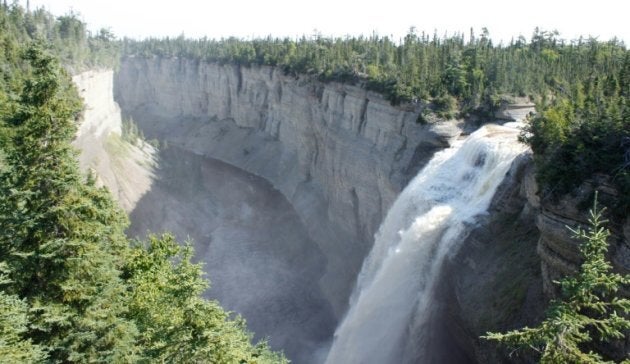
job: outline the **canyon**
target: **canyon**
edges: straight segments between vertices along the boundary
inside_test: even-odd
[[[119,71],[91,71],[74,77],[87,106],[75,144],[81,151],[81,166],[92,169],[131,215],[130,235],[144,237],[147,231],[172,231],[182,241],[190,238],[213,284],[207,296],[218,299],[227,309],[241,313],[259,337],[268,337],[273,349],[283,349],[295,363],[320,363],[325,360],[335,329],[344,317],[360,269],[373,244],[375,234],[400,192],[437,152],[444,150],[479,127],[475,121],[441,120],[429,123],[416,122],[427,105],[419,102],[394,107],[380,95],[353,85],[320,82],[307,76],[293,77],[273,67],[206,63],[188,59],[131,57],[122,59]],[[577,208],[581,196],[568,197],[555,204],[539,199],[530,154],[524,152],[512,164],[489,205],[441,267],[429,342],[423,337],[409,336],[410,344],[434,349],[422,358],[442,362],[503,362],[507,353],[478,337],[489,330],[503,330],[537,323],[548,299],[558,294],[553,281],[574,270],[579,262],[576,244],[564,226],[584,225],[586,215]],[[630,272],[630,218],[615,226],[611,254],[616,271]],[[121,136],[122,115],[137,124],[147,139],[157,139],[159,148],[143,141],[128,143]],[[534,109],[528,104],[503,108],[497,115],[504,119],[519,119]],[[586,197],[596,184],[580,189]],[[607,189],[608,199],[614,199],[615,191]]]

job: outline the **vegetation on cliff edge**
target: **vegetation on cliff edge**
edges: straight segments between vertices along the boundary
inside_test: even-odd
[[[513,347],[531,348],[539,354],[541,363],[609,363],[602,354],[596,352],[592,341],[603,342],[624,339],[630,331],[630,299],[619,296],[619,291],[630,284],[630,275],[622,275],[612,272],[612,266],[606,258],[610,233],[603,225],[605,222],[596,204],[591,211],[588,230],[578,229],[572,231],[576,239],[581,242],[580,251],[583,261],[578,273],[574,276],[562,279],[559,283],[562,288],[562,300],[553,301],[547,312],[547,317],[539,326],[532,328],[527,327],[505,333],[490,333],[484,338],[498,341]],[[624,363],[630,362],[626,357]]]
[[[287,362],[282,355],[270,351],[264,342],[254,345],[243,320],[222,309],[217,302],[201,299],[201,293],[208,285],[198,264],[191,263],[192,249],[178,245],[171,236],[150,237],[147,242],[130,241],[123,233],[128,224],[126,216],[114,202],[106,189],[96,187],[93,175],[83,176],[79,170],[75,150],[70,146],[82,108],[78,94],[66,72],[60,67],[58,59],[48,52],[43,41],[30,41],[30,33],[16,34],[29,19],[29,14],[0,5],[0,133],[2,157],[0,175],[0,362],[147,362],[270,363]]]
[[[394,104],[420,102],[431,106],[420,111],[418,121],[423,122],[429,109],[444,119],[473,113],[491,119],[498,108],[516,96],[537,102],[538,115],[531,124],[523,140],[531,145],[535,153],[539,180],[546,197],[557,197],[570,191],[583,181],[599,174],[609,175],[612,183],[619,191],[620,201],[613,208],[618,215],[626,216],[630,205],[630,108],[629,101],[630,53],[622,42],[614,40],[602,42],[592,38],[565,41],[555,32],[535,30],[530,40],[520,37],[505,45],[492,43],[486,29],[478,37],[472,31],[465,42],[463,34],[440,37],[436,34],[418,34],[412,29],[405,38],[398,41],[376,35],[365,37],[328,38],[317,35],[296,40],[271,38],[250,40],[231,38],[218,40],[177,38],[151,39],[140,41],[125,39],[122,43],[122,56],[179,58],[246,66],[267,65],[279,68],[292,75],[309,75],[320,80],[356,84],[382,94]]]

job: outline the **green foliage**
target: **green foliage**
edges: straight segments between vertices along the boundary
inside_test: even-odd
[[[28,323],[27,314],[29,306],[15,295],[10,295],[0,290],[0,362],[5,363],[31,363],[42,362],[46,357],[46,353],[41,346],[32,344],[31,340],[27,339],[24,334],[28,331],[27,327]],[[7,278],[8,268],[5,263],[0,263],[0,286],[10,282]]]
[[[116,67],[120,56],[120,47],[110,30],[102,29],[93,36],[88,33],[86,26],[75,13],[70,13],[57,18],[42,8],[28,12],[16,2],[8,6],[0,6],[0,51],[0,61],[4,56],[9,62],[4,65],[10,67],[18,63],[20,45],[32,40],[38,40],[47,44],[61,61],[64,66],[78,70],[98,66]]]
[[[69,69],[78,70],[98,65],[116,66],[121,45],[125,56],[178,57],[246,66],[267,65],[281,68],[288,75],[309,75],[320,80],[353,83],[381,93],[394,104],[429,100],[440,117],[453,118],[460,108],[490,115],[500,106],[504,95],[529,96],[540,101],[538,114],[524,138],[534,149],[542,189],[549,195],[566,193],[585,179],[599,173],[609,174],[620,193],[619,214],[626,215],[630,202],[630,54],[622,43],[582,39],[565,43],[556,32],[535,31],[529,43],[522,37],[505,45],[493,45],[486,30],[465,42],[462,34],[444,38],[411,32],[398,42],[387,37],[326,38],[319,35],[298,40],[266,38],[248,41],[231,38],[219,40],[175,38],[119,41],[105,28],[92,37],[74,13],[56,18],[42,9],[27,12],[17,4],[0,7],[0,260],[3,274],[0,295],[0,361],[122,361],[281,362],[285,359],[269,351],[264,344],[252,346],[242,320],[233,318],[216,303],[199,298],[206,285],[198,265],[190,263],[191,249],[178,247],[171,236],[151,237],[145,245],[130,246],[123,232],[127,220],[105,190],[96,188],[91,177],[86,183],[78,171],[70,143],[81,103],[66,74],[42,48],[44,43]],[[628,301],[614,297],[615,289],[628,278],[615,278],[600,257],[601,248],[586,250],[589,274],[562,282],[567,298],[578,306],[557,303],[542,327],[492,337],[503,341],[547,347],[547,343],[556,339],[547,356],[551,360],[567,353],[581,360],[599,359],[595,353],[577,353],[596,331],[603,338],[617,337],[628,321],[612,314],[617,306],[627,311]],[[605,242],[605,229],[598,235],[599,214],[594,215],[595,230],[579,235],[588,241]],[[125,138],[138,136],[132,122],[125,125]],[[40,44],[23,49],[32,39],[40,39]],[[427,122],[422,113],[417,121]]]
[[[444,95],[434,98],[433,102],[435,109],[436,114],[441,117],[446,119],[450,119],[455,117],[458,109],[457,100],[452,96],[448,94],[444,94]]]
[[[132,118],[127,119],[122,119],[122,139],[132,144],[132,145],[136,145],[145,139],[143,132],[139,129],[137,125]]]
[[[625,338],[630,329],[630,321],[628,317],[630,310],[630,300],[619,296],[620,289],[630,283],[630,276],[624,276],[612,272],[612,267],[605,257],[608,247],[609,231],[603,227],[604,221],[596,203],[590,212],[589,227],[586,231],[582,229],[572,230],[575,237],[581,241],[580,251],[584,260],[576,276],[564,278],[560,283],[562,290],[562,300],[552,302],[546,318],[540,325],[534,328],[525,328],[505,333],[489,333],[484,338],[498,341],[513,347],[528,347],[538,352],[542,363],[605,363],[604,358],[587,345],[597,338],[600,342]]]
[[[125,269],[125,275],[133,293],[129,306],[129,315],[137,324],[140,333],[139,342],[143,349],[143,362],[201,362],[224,363],[277,363],[286,362],[281,356],[271,353],[263,343],[253,347],[250,343],[251,336],[246,333],[243,321],[238,318],[233,321],[217,302],[204,300],[200,297],[209,284],[202,278],[202,266],[189,262],[193,254],[191,245],[180,247],[171,235],[162,236],[150,236],[145,244],[138,244],[132,251]]]
[[[76,122],[82,106],[76,90],[56,59],[44,50],[41,43],[33,43],[20,52],[24,63],[11,64],[11,69],[21,71],[11,84],[0,88],[10,104],[4,107],[0,118],[2,147],[5,156],[0,174],[0,319],[0,362],[140,362],[279,363],[286,361],[282,356],[271,352],[265,344],[253,345],[241,319],[232,319],[217,303],[204,300],[200,295],[207,285],[201,277],[200,266],[190,263],[191,247],[180,248],[171,237],[151,238],[146,248],[131,246],[124,233],[128,220],[104,188],[96,188],[91,174],[86,181],[79,171],[75,152],[70,145],[76,130]]]
[[[267,65],[280,68],[290,75],[306,74],[323,81],[352,83],[383,94],[394,105],[419,102],[432,103],[434,111],[441,119],[470,114],[491,119],[509,96],[528,97],[539,102],[540,114],[532,123],[525,139],[534,151],[539,173],[538,179],[547,196],[559,196],[570,191],[585,180],[599,173],[610,175],[621,196],[614,213],[625,215],[630,207],[630,84],[630,53],[622,42],[615,40],[607,42],[580,38],[570,42],[560,39],[557,32],[542,31],[536,28],[529,42],[522,36],[506,45],[493,45],[486,29],[476,38],[472,31],[467,43],[461,34],[441,38],[436,35],[417,34],[414,29],[398,41],[375,35],[368,37],[327,38],[317,35],[296,40],[271,38],[250,40],[231,38],[221,40],[173,38],[123,41],[123,55],[131,57],[179,57],[203,61],[244,65]],[[420,113],[416,121],[423,123],[430,119]]]
[[[621,216],[627,215],[630,211],[630,105],[628,101],[630,82],[626,76],[630,71],[630,56],[626,55],[622,69],[605,77],[594,77],[585,82],[573,85],[569,97],[559,96],[532,120],[523,138],[533,149],[537,166],[538,179],[546,196],[554,197],[569,192],[583,181],[597,174],[611,175],[613,183],[621,194],[613,212]]]
[[[120,50],[119,44],[108,30],[102,30],[95,36],[89,35],[84,24],[73,13],[57,18],[43,9],[38,9],[28,12],[15,1],[10,5],[0,5],[0,170],[4,165],[5,151],[11,144],[7,139],[12,130],[7,128],[6,121],[18,112],[17,107],[21,91],[25,78],[29,76],[30,70],[30,65],[21,59],[22,46],[34,40],[39,41],[55,54],[57,58],[61,58],[64,66],[69,69],[79,70],[97,66],[113,67],[119,62]]]
[[[182,37],[158,39],[153,38],[141,41],[125,39],[122,44],[124,56],[153,57],[178,57],[213,62],[243,65],[266,65],[278,67],[292,75],[308,74],[321,80],[354,83],[383,94],[394,104],[430,99],[448,93],[469,109],[486,107],[487,95],[508,94],[520,96],[537,96],[561,92],[567,86],[596,75],[607,75],[620,69],[627,51],[622,42],[614,41],[604,43],[592,38],[569,42],[559,39],[557,32],[547,32],[536,29],[529,43],[522,37],[505,45],[493,45],[485,28],[480,37],[471,36],[466,43],[462,34],[442,38],[411,30],[403,39],[396,40],[376,35],[365,37],[328,38],[316,35],[295,40],[270,38],[249,40],[233,38],[215,40],[204,38],[195,40]]]
[[[29,336],[33,341],[49,350],[50,360],[73,361],[128,361],[135,357],[135,326],[123,317],[125,310],[125,286],[118,276],[126,243],[124,235],[126,218],[112,203],[106,192],[83,183],[70,144],[75,132],[75,119],[80,109],[79,99],[68,78],[59,67],[55,59],[43,51],[40,45],[33,44],[23,54],[33,67],[33,76],[26,80],[16,113],[8,122],[14,129],[12,137],[13,148],[8,150],[6,161],[10,169],[0,176],[0,256],[8,262],[10,282],[6,290],[26,300],[29,305]]]

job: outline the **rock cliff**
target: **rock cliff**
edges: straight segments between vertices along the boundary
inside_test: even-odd
[[[333,83],[323,84],[306,77],[291,77],[272,67],[221,65],[182,59],[140,58],[125,58],[116,76],[115,95],[124,112],[134,119],[149,138],[157,138],[194,153],[213,157],[265,178],[287,197],[305,223],[311,236],[325,254],[327,263],[321,286],[338,316],[342,314],[357,273],[382,218],[400,190],[434,152],[448,145],[449,141],[459,135],[460,130],[454,122],[424,125],[415,122],[422,108],[421,104],[409,105],[405,108],[393,107],[379,95],[357,87]]]
[[[486,216],[461,245],[461,249],[450,259],[444,272],[442,290],[438,293],[445,306],[442,313],[445,317],[444,340],[454,347],[450,351],[460,349],[471,362],[484,363],[508,363],[531,362],[529,356],[519,357],[520,353],[511,353],[504,347],[480,338],[489,331],[501,331],[535,325],[542,319],[547,300],[543,295],[540,262],[536,249],[540,235],[535,225],[537,210],[528,203],[528,194],[535,192],[528,189],[533,166],[530,154],[517,158],[497,191]]]
[[[556,297],[559,293],[557,285],[553,283],[566,275],[575,273],[578,269],[581,262],[579,250],[579,241],[573,238],[568,228],[588,227],[588,209],[592,202],[594,191],[598,191],[599,206],[611,206],[618,198],[618,193],[606,180],[605,175],[598,178],[589,180],[584,183],[571,194],[563,196],[555,202],[549,199],[530,198],[530,204],[540,210],[537,216],[536,225],[542,234],[538,244],[538,252],[541,258],[544,288],[546,293],[552,297]],[[620,218],[611,218],[608,214],[609,220],[607,226],[611,231],[612,235],[610,239],[609,258],[615,270],[626,274],[630,273],[630,217]],[[531,184],[530,190],[536,188],[535,184]]]
[[[134,135],[121,136],[121,110],[112,98],[112,71],[91,71],[74,76],[74,81],[84,100],[85,108],[82,121],[74,144],[81,150],[80,158],[82,169],[94,171],[99,184],[107,186],[119,202],[130,214],[131,225],[126,233],[133,237],[144,237],[149,230],[154,233],[171,232],[183,242],[190,238],[194,244],[197,261],[204,263],[204,270],[212,280],[212,289],[204,294],[210,299],[219,299],[223,306],[244,316],[250,329],[257,333],[256,340],[268,338],[270,345],[285,352],[291,359],[301,363],[316,363],[321,361],[318,356],[333,332],[336,322],[332,308],[319,287],[319,281],[326,267],[324,256],[310,238],[302,222],[286,199],[265,180],[222,162],[201,156],[176,147],[163,145],[159,151]]]
[[[608,184],[605,175],[589,180],[569,195],[563,196],[556,201],[541,197],[536,183],[534,166],[530,159],[525,157],[515,163],[494,199],[485,222],[474,230],[451,261],[445,272],[445,284],[441,294],[446,304],[447,337],[476,362],[528,363],[533,361],[533,357],[524,352],[509,353],[506,348],[478,338],[488,331],[504,331],[540,323],[549,300],[559,297],[560,287],[555,282],[578,271],[580,263],[579,244],[568,228],[588,227],[588,212],[595,190],[599,191],[599,206],[612,206],[618,197],[618,192]],[[612,218],[607,226],[611,231],[609,257],[615,271],[626,274],[630,273],[630,217]],[[598,350],[619,361],[627,358],[630,352],[630,338],[602,346]]]
[[[619,192],[608,182],[609,176],[598,176],[583,183],[570,194],[565,195],[557,200],[546,198],[541,199],[529,192],[529,202],[537,211],[536,225],[540,233],[540,238],[537,245],[538,254],[541,260],[542,283],[545,294],[551,298],[557,298],[560,294],[560,287],[555,283],[564,277],[577,272],[582,261],[579,250],[579,242],[568,229],[587,228],[589,219],[588,210],[592,205],[594,194],[598,190],[598,204],[600,208],[606,207],[610,210],[603,212],[608,221],[605,225],[610,231],[608,258],[612,265],[614,271],[623,274],[630,274],[630,216],[614,216],[609,208],[619,199]],[[626,336],[623,340],[603,345],[598,350],[616,361],[621,361],[630,357],[630,337]],[[533,175],[529,176],[528,190],[533,192],[536,188]],[[630,298],[630,292],[625,288],[619,294]]]
[[[74,75],[73,80],[84,102],[85,107],[80,125],[73,145],[80,150],[79,161],[82,170],[93,170],[97,177],[97,182],[108,187],[123,209],[129,212],[134,208],[137,202],[149,189],[153,180],[154,157],[155,151],[153,147],[139,140],[136,144],[127,143],[121,138],[122,131],[121,110],[114,100],[113,95],[113,70],[93,70]]]
[[[115,97],[125,114],[133,118],[148,137],[176,147],[182,152],[214,158],[264,178],[285,196],[301,221],[294,223],[296,230],[305,229],[308,236],[297,246],[312,252],[306,261],[295,261],[288,253],[286,264],[312,267],[307,279],[319,282],[312,302],[323,299],[331,305],[334,319],[325,310],[317,314],[326,318],[324,326],[315,330],[320,345],[335,320],[343,314],[358,271],[383,217],[399,192],[435,152],[460,135],[463,126],[451,121],[428,124],[416,122],[425,105],[415,104],[393,107],[379,95],[354,86],[333,83],[323,84],[308,77],[292,77],[270,67],[209,64],[192,60],[151,58],[125,58],[114,78]],[[565,227],[586,223],[586,215],[576,207],[596,186],[603,186],[603,200],[614,200],[616,193],[600,181],[585,184],[573,197],[568,196],[555,203],[539,200],[531,160],[525,157],[515,164],[495,197],[490,213],[452,256],[444,271],[444,283],[439,293],[445,303],[439,315],[445,319],[438,333],[447,350],[461,361],[482,362],[500,362],[507,355],[495,346],[478,338],[488,330],[502,330],[535,324],[541,319],[545,302],[558,293],[552,281],[576,270],[579,263],[577,245]],[[123,158],[108,159],[120,148],[112,148],[111,138],[120,134],[120,121],[111,117],[117,109],[111,98],[111,72],[81,74],[74,79],[89,105],[76,144],[83,149],[82,164],[97,169],[98,174],[131,212],[153,181],[154,152],[141,146]],[[630,269],[630,218],[613,225],[614,236],[610,255],[616,270],[627,273]],[[506,119],[519,118],[533,110],[528,105],[504,106],[497,116]],[[203,217],[196,216],[189,221],[175,220],[177,224],[203,224]],[[99,145],[109,150],[106,157],[92,151]],[[204,193],[212,194],[223,189],[220,182]],[[122,165],[129,155],[139,155],[131,165]],[[145,211],[158,211],[150,202],[144,201]],[[249,184],[253,177],[239,177],[240,184]],[[282,243],[277,246],[280,252],[286,249]],[[316,354],[307,359],[317,362]],[[174,196],[173,206],[181,202]],[[511,358],[527,362],[530,358]]]

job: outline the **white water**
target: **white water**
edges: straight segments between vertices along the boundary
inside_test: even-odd
[[[526,150],[525,146],[517,141],[518,129],[488,124],[472,134],[466,139],[436,154],[423,170],[406,187],[393,205],[375,237],[374,246],[364,263],[351,299],[349,312],[337,330],[326,364],[377,364],[400,363],[409,360],[404,353],[409,333],[422,325],[430,315],[432,292],[443,261],[449,252],[454,252],[479,215],[485,213],[498,186],[502,181],[515,157]]]

